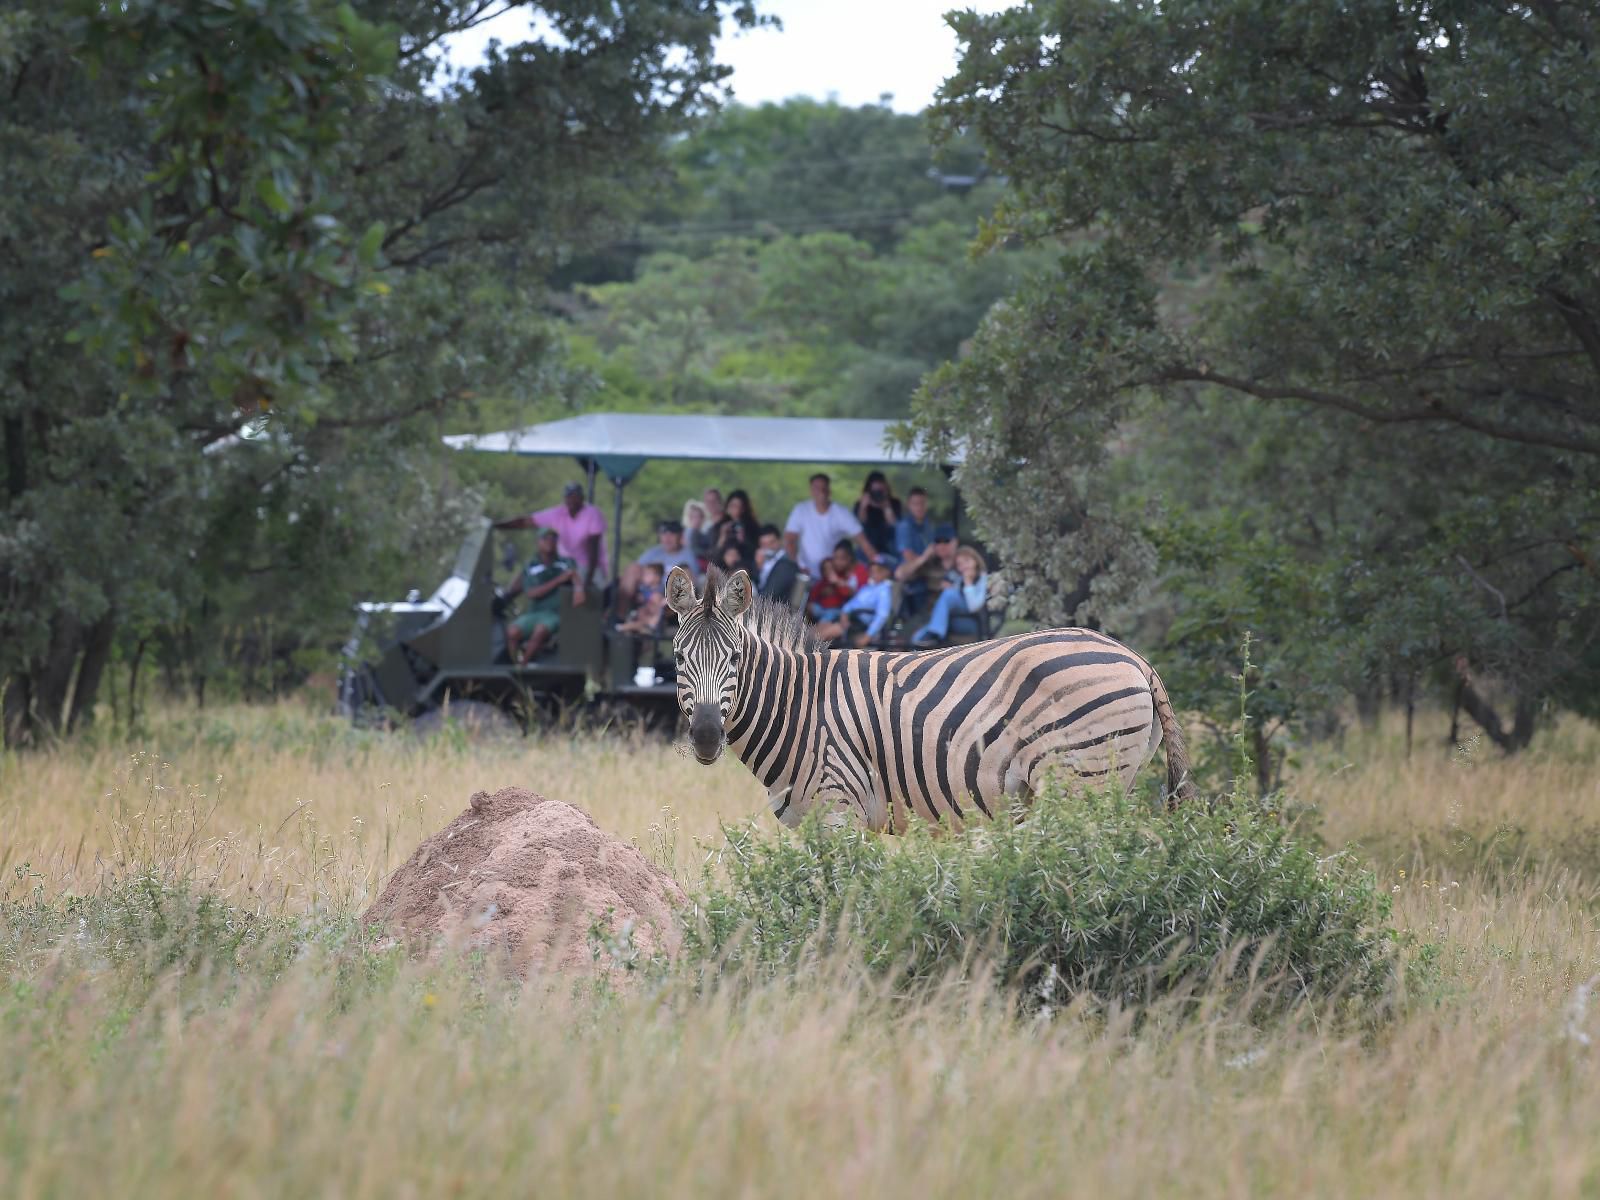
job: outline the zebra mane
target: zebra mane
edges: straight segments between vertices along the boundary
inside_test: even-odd
[[[745,628],[758,640],[784,648],[804,652],[817,650],[821,647],[803,613],[783,603],[756,594],[744,616]]]
[[[753,593],[750,606],[743,615],[743,626],[758,640],[781,648],[805,652],[820,649],[821,645],[813,635],[804,613],[785,604]],[[712,566],[708,570],[701,606],[702,613],[709,618],[727,576],[719,568]],[[755,585],[751,579],[752,594]]]

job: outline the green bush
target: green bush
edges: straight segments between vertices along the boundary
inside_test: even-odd
[[[1391,974],[1388,895],[1346,854],[1320,859],[1275,821],[1239,808],[1212,812],[1193,804],[1170,816],[1119,796],[1042,796],[1024,819],[937,838],[925,831],[892,840],[858,831],[830,832],[810,820],[792,837],[765,837],[750,826],[727,829],[720,874],[710,867],[684,944],[687,962],[766,974],[801,969],[821,955],[840,950],[859,957],[874,973],[893,974],[913,989],[946,978],[953,969],[985,969],[1039,1001],[1086,990],[1106,999],[1145,1001],[1186,988],[1237,990],[1253,977],[1278,1005],[1342,993],[1365,998],[1383,993]]]
[[[270,986],[297,962],[316,960],[332,972],[334,999],[341,1005],[356,1001],[368,989],[393,974],[404,956],[382,952],[351,914],[319,913],[297,916],[267,914],[250,910],[186,881],[164,879],[152,873],[105,881],[93,894],[46,900],[38,888],[30,898],[12,899],[0,892],[0,982],[27,977],[51,958],[67,955],[111,974],[126,996],[141,996],[168,980],[178,980],[182,989],[220,998],[238,989]]]

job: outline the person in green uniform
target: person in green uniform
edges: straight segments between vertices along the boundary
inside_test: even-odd
[[[507,624],[506,634],[510,658],[519,665],[525,665],[548,645],[558,631],[560,620],[560,588],[570,583],[574,585],[574,604],[583,605],[585,597],[574,559],[557,555],[558,533],[553,527],[543,527],[538,532],[537,557],[528,564],[521,579],[522,592],[528,603],[526,609]]]

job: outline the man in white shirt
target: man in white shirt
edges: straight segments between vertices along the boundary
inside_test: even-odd
[[[876,558],[877,552],[865,536],[861,524],[849,509],[831,501],[831,480],[825,473],[818,473],[810,479],[811,499],[796,505],[790,514],[785,528],[784,541],[787,552],[813,580],[821,577],[821,566],[841,539],[848,538],[854,541],[868,562]]]

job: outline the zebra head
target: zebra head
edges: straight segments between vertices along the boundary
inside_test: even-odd
[[[666,602],[679,617],[679,628],[674,641],[678,700],[682,711],[689,720],[689,737],[695,756],[703,765],[715,762],[724,748],[724,729],[737,694],[738,666],[743,643],[741,617],[751,605],[753,588],[748,574],[742,569],[725,578],[714,567],[708,574],[704,596],[696,597],[692,579],[682,567],[673,567],[665,583]]]

